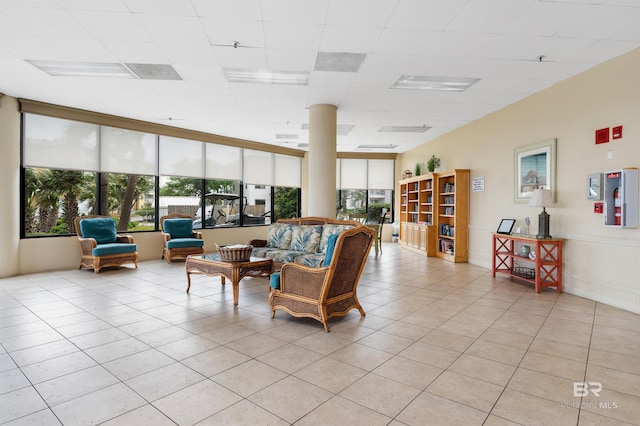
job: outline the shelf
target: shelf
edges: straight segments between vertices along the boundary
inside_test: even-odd
[[[555,287],[558,293],[562,293],[562,253],[563,239],[537,239],[525,236],[493,234],[492,250],[493,254],[492,265],[493,276],[498,273],[534,284],[535,291],[539,293],[542,287]],[[521,255],[517,252],[517,244],[530,246],[532,252],[536,253],[536,258],[532,259]]]

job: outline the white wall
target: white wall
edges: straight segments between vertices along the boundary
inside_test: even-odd
[[[485,177],[485,192],[471,192],[469,233],[470,263],[491,268],[491,237],[501,218],[518,218],[517,226],[523,226],[525,217],[531,217],[531,233],[537,232],[537,216],[540,209],[514,202],[514,148],[557,137],[557,203],[549,209],[551,236],[567,238],[564,248],[564,291],[640,313],[640,276],[636,263],[640,256],[640,229],[605,229],[603,215],[593,213],[594,202],[586,199],[587,174],[640,165],[640,86],[637,79],[640,66],[640,48],[547,89],[399,156],[396,168],[399,180],[402,169],[413,170],[416,162],[425,162],[434,153],[442,159],[441,171],[456,168],[471,168],[471,177]],[[624,125],[622,139],[599,145],[595,145],[595,129]],[[613,159],[607,159],[608,150],[613,150]]]

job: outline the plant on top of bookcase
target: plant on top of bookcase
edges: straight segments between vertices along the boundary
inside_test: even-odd
[[[439,167],[441,162],[439,157],[434,156],[433,154],[429,160],[428,160],[427,164],[427,168],[429,172],[433,172],[436,170],[435,169]]]

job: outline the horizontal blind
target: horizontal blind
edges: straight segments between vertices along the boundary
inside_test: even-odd
[[[205,146],[206,155],[205,172],[206,179],[231,180],[237,181],[242,179],[242,149],[236,147],[207,143]]]
[[[101,126],[100,131],[100,171],[107,172],[132,174],[141,175],[151,175],[155,176],[158,172],[157,151],[156,135],[147,133],[105,126]]]
[[[376,160],[370,159],[368,162],[368,189],[394,189],[395,184],[394,177],[394,160]]]
[[[275,174],[275,186],[290,187],[294,187],[298,188],[301,187],[301,178],[302,158],[284,155],[275,154],[275,162],[274,166]]]
[[[244,155],[243,176],[243,180],[245,184],[274,185],[274,165],[273,154],[268,152],[245,149],[243,151]]]
[[[24,130],[23,163],[25,167],[38,167],[58,169],[69,169],[91,171],[99,171],[98,125],[32,114],[24,114]]]
[[[340,175],[341,189],[367,189],[367,159],[341,159]]]
[[[167,176],[178,176],[200,178],[204,178],[204,151],[203,142],[185,139],[161,136],[159,146],[159,174]]]

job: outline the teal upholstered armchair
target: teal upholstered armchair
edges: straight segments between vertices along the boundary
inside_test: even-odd
[[[104,267],[113,266],[120,266],[126,263],[133,263],[136,268],[138,260],[137,246],[134,242],[132,235],[121,235],[116,232],[116,223],[113,218],[106,216],[91,215],[87,216],[77,217],[74,222],[78,239],[81,247],[81,260],[79,270],[83,267],[92,268],[96,274]]]
[[[193,222],[190,216],[179,214],[171,214],[160,218],[160,223],[164,247],[162,256],[169,264],[173,259],[180,258],[186,259],[187,256],[194,254],[203,254],[205,251],[201,232],[195,232],[193,229]]]

